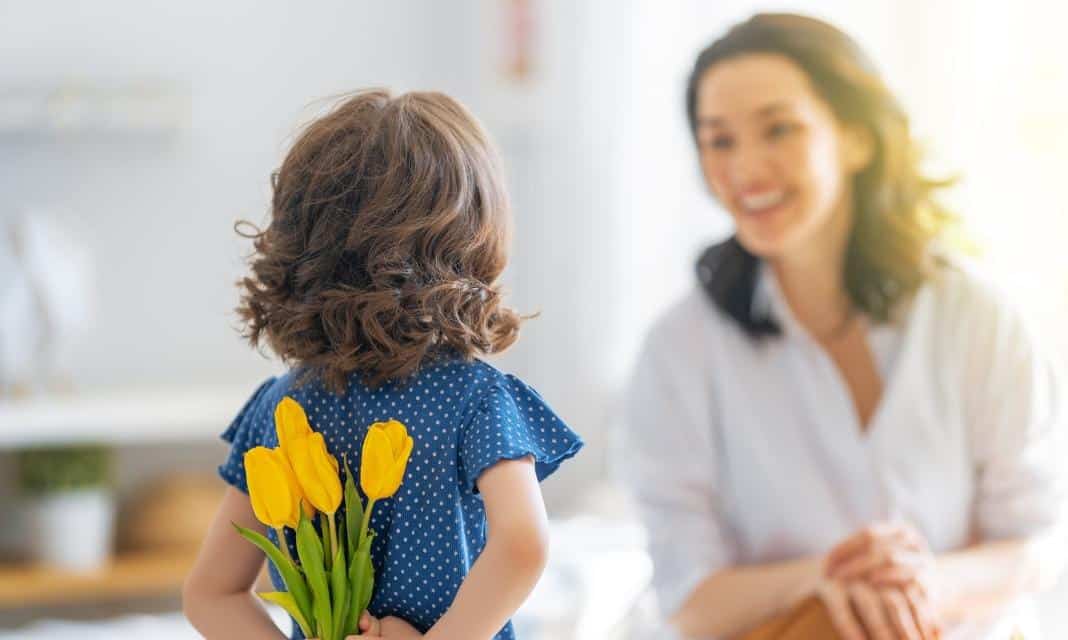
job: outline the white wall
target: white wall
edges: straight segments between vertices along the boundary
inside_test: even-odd
[[[235,218],[265,219],[269,173],[276,167],[297,124],[313,111],[305,108],[313,99],[368,85],[445,90],[467,103],[499,141],[508,167],[516,213],[515,255],[505,280],[515,307],[541,316],[529,322],[520,343],[499,362],[530,380],[592,444],[560,483],[571,487],[598,473],[608,394],[620,376],[625,256],[621,252],[616,168],[626,150],[616,127],[626,52],[623,22],[631,9],[606,1],[575,3],[559,0],[536,4],[536,67],[529,83],[515,87],[502,79],[494,55],[503,33],[498,4],[488,0],[294,3],[282,2],[177,3],[120,1],[89,5],[0,1],[0,87],[111,86],[140,81],[163,82],[189,101],[181,131],[170,137],[134,136],[121,139],[24,135],[0,138],[0,215],[11,216],[28,207],[56,211],[96,256],[99,309],[86,341],[74,351],[70,368],[77,388],[162,384],[254,382],[276,367],[247,348],[234,332],[235,281],[243,271],[240,255],[250,247],[230,230]]]
[[[143,2],[130,0],[102,3],[0,2],[0,87],[59,87],[69,84],[107,85],[146,80],[164,82],[189,99],[184,129],[170,139],[46,139],[26,135],[0,140],[0,216],[13,215],[27,206],[56,210],[79,234],[95,254],[99,289],[98,314],[88,339],[74,354],[73,373],[79,388],[134,383],[233,382],[261,377],[269,367],[235,338],[230,311],[237,301],[233,283],[241,272],[240,255],[249,248],[230,231],[237,217],[263,221],[268,201],[268,179],[309,101],[358,87],[383,84],[400,89],[431,87],[462,93],[470,84],[449,40],[471,28],[434,2],[322,2],[314,12],[305,3],[259,2]]]

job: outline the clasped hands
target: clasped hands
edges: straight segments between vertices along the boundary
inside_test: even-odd
[[[827,609],[838,633],[845,640],[935,640],[941,637],[942,629],[936,603],[937,593],[934,566],[934,556],[922,535],[912,526],[897,522],[874,524],[854,534],[833,548],[825,559],[823,577],[816,592]]]

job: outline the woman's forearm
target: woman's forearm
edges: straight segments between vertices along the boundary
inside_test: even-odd
[[[714,573],[700,583],[670,620],[678,633],[686,638],[696,638],[729,636],[745,631],[815,592],[822,578],[824,560],[819,556],[781,563],[734,567]]]
[[[1021,595],[1040,591],[1053,587],[1064,565],[1065,545],[1059,535],[1051,534],[1039,537],[983,543],[958,551],[938,556],[936,563],[936,575],[940,608],[945,619],[951,622],[1004,604]]]
[[[488,640],[501,629],[529,595],[544,570],[547,558],[547,541],[535,535],[495,535],[491,532],[487,544],[464,580],[452,604],[442,617],[425,635],[426,640]]]
[[[197,631],[207,640],[284,640],[284,636],[264,608],[251,592],[222,595],[212,595],[202,592],[188,595],[182,599],[185,614]]]

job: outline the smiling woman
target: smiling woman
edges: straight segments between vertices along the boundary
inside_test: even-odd
[[[660,603],[675,630],[687,637],[733,637],[799,605],[802,613],[816,601],[841,638],[935,638],[946,628],[960,638],[1006,638],[1017,628],[1035,636],[1031,594],[1052,584],[1063,562],[1065,479],[1060,466],[1064,393],[1043,345],[1000,294],[962,265],[941,239],[953,219],[933,198],[941,183],[922,176],[906,115],[851,38],[826,23],[796,15],[758,15],[736,26],[700,54],[690,76],[687,109],[705,183],[733,220],[735,235],[703,253],[695,289],[657,322],[647,339],[628,392],[622,467],[646,522]]]
[[[796,248],[809,255],[832,252],[844,255],[845,287],[852,305],[884,322],[897,301],[913,292],[931,272],[932,258],[929,247],[954,219],[934,198],[934,192],[950,183],[923,177],[919,167],[919,154],[909,133],[909,119],[862,52],[845,34],[818,20],[788,15],[765,15],[742,24],[702,52],[694,66],[687,91],[687,111],[707,185],[735,220],[738,237],[705,258],[736,263],[738,268],[712,269],[720,275],[707,283],[713,298],[754,335],[771,330],[748,316],[749,300],[733,300],[738,279],[755,270],[755,257],[780,256]]]

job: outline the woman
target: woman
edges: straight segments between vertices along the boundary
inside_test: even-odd
[[[852,39],[824,22],[795,15],[758,15],[736,26],[700,54],[690,77],[686,105],[703,173],[710,190],[735,221],[735,236],[705,252],[697,264],[698,286],[655,325],[646,341],[628,396],[623,468],[648,528],[659,603],[681,637],[718,637],[739,634],[808,596],[819,596],[842,638],[934,638],[945,628],[954,638],[1008,637],[1015,628],[1034,638],[1035,614],[1027,596],[1055,581],[1061,565],[1064,494],[1057,453],[1063,396],[1044,353],[1002,298],[947,256],[938,241],[951,219],[932,197],[943,184],[922,177],[904,113]]]

